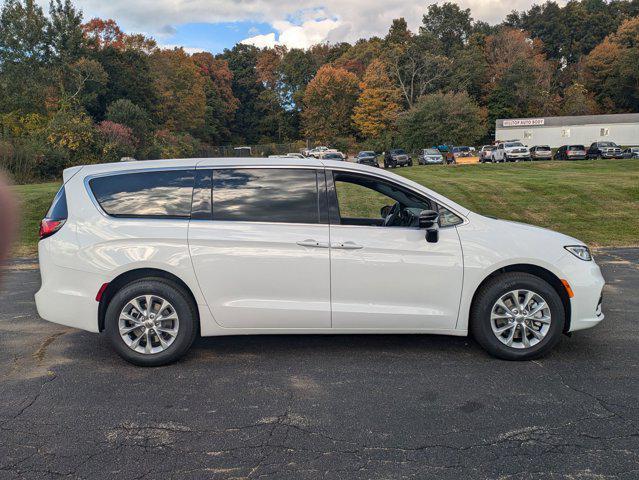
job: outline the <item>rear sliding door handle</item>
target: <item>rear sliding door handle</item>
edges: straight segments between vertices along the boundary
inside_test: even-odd
[[[331,248],[335,249],[352,250],[361,249],[364,247],[351,241],[346,241],[348,242],[336,243],[331,244]]]
[[[307,239],[307,240],[297,242],[297,245],[305,247],[322,248],[329,248],[329,247],[328,243],[319,242],[315,240],[311,239]]]

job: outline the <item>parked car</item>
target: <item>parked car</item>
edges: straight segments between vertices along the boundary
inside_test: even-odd
[[[325,151],[319,155],[319,159],[326,160],[335,160],[344,161],[346,157],[343,153],[336,151]]]
[[[559,148],[556,152],[554,158],[556,160],[583,160],[587,158],[586,148],[582,145],[564,145]]]
[[[187,352],[197,336],[256,334],[422,333],[466,336],[470,332],[491,355],[512,360],[533,359],[548,352],[565,333],[592,327],[604,319],[600,303],[604,280],[585,243],[565,235],[532,226],[482,216],[423,186],[393,173],[349,162],[288,159],[250,159],[217,158],[114,163],[72,167],[63,171],[63,183],[41,225],[38,249],[42,284],[35,296],[38,313],[45,320],[93,332],[103,332],[120,356],[137,365],[156,366],[175,361]]]
[[[418,157],[418,164],[422,165],[443,164],[444,162],[444,156],[440,153],[438,149],[434,148],[426,148],[428,149],[423,149]]]
[[[598,159],[623,158],[622,149],[616,143],[608,141],[602,141],[598,142],[593,142],[588,149],[586,153],[588,159]]]
[[[518,141],[513,141],[509,142],[499,142],[491,154],[491,160],[494,162],[504,162],[526,160],[530,160],[531,158],[529,149],[525,145]]]
[[[379,167],[378,159],[377,158],[377,154],[373,151],[360,151],[355,158],[355,162],[361,164],[368,165],[376,167]]]
[[[269,155],[268,158],[298,158],[302,159],[305,158],[303,154],[299,153],[287,153],[285,154],[277,154]]]
[[[455,158],[462,157],[471,157],[473,154],[470,147],[466,146],[454,146],[452,150],[453,154]]]
[[[319,158],[319,157],[322,153],[332,150],[325,146],[319,146],[314,148],[307,151],[307,156],[315,158]]]
[[[495,146],[491,145],[486,145],[482,146],[479,152],[479,162],[482,163],[491,162],[492,160],[491,156],[492,152],[495,148]]]
[[[394,168],[400,166],[412,166],[413,162],[411,157],[402,149],[393,149],[384,153],[384,168]]]
[[[547,145],[538,145],[530,148],[530,156],[532,160],[552,160],[552,149]]]
[[[622,153],[623,158],[628,159],[635,159],[639,158],[639,147],[629,147],[631,148],[626,148]]]

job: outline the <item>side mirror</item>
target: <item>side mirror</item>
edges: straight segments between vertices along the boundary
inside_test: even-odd
[[[426,230],[426,235],[425,237],[428,243],[434,243],[438,242],[439,232],[439,215],[436,211],[430,210],[421,210],[419,217],[419,228],[422,228]]]

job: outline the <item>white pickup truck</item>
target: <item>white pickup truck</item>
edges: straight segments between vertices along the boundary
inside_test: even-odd
[[[530,160],[531,158],[530,149],[518,141],[511,141],[509,142],[500,142],[492,152],[491,155],[491,159],[493,163],[497,162],[501,162],[525,160]]]

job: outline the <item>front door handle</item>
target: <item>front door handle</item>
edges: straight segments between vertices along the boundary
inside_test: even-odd
[[[364,247],[353,242],[351,241],[346,241],[348,242],[335,243],[331,244],[331,248],[335,249],[352,250],[362,249]]]
[[[305,247],[322,248],[329,248],[329,247],[328,243],[319,242],[313,239],[308,239],[306,240],[297,242],[297,245]]]

